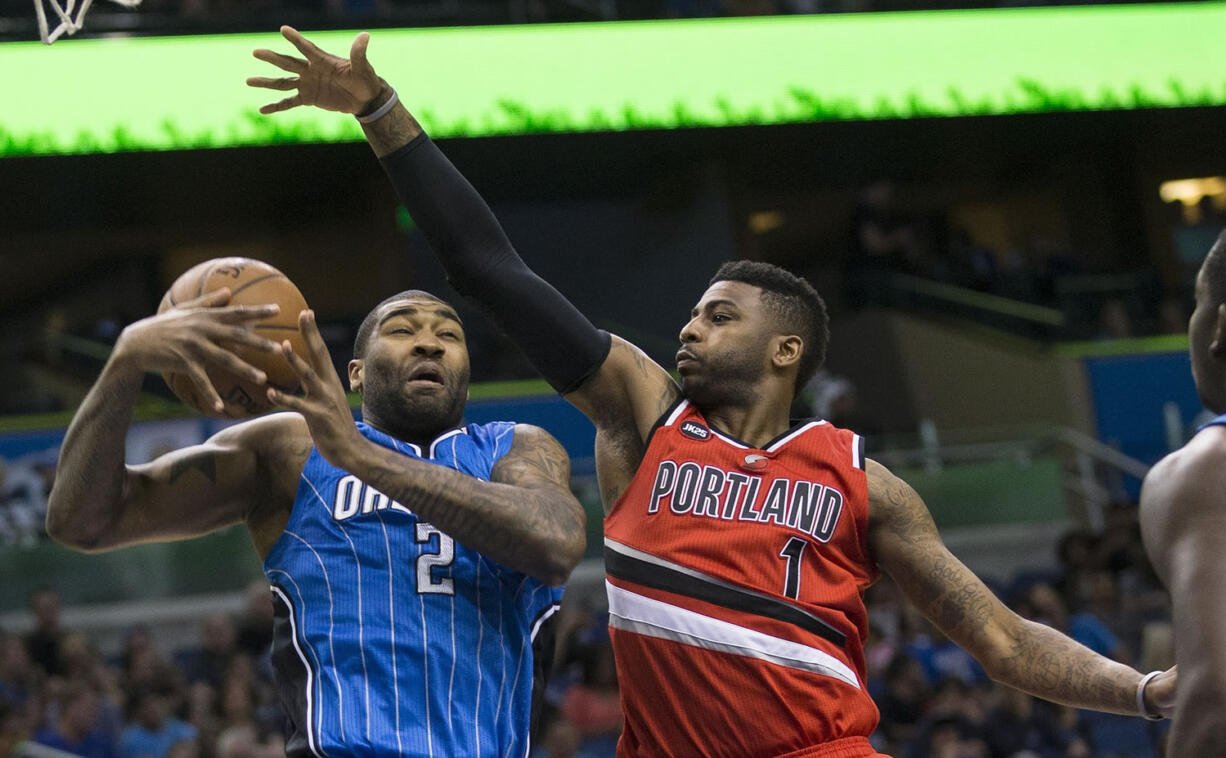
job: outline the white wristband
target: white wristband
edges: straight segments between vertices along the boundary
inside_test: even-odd
[[[1161,671],[1152,671],[1142,677],[1137,686],[1136,693],[1137,708],[1139,715],[1148,720],[1155,721],[1159,721],[1165,718],[1161,715],[1154,715],[1149,712],[1145,705],[1144,696],[1145,688],[1152,679],[1162,673]]]
[[[366,124],[371,123],[386,115],[399,101],[397,92],[393,88],[389,99],[372,113],[363,116],[355,115],[355,118],[361,123]]]

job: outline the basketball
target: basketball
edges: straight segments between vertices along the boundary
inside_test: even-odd
[[[218,289],[229,288],[232,293],[228,305],[253,305],[276,304],[280,306],[280,313],[255,323],[252,328],[265,337],[276,342],[288,339],[297,355],[306,356],[306,346],[298,327],[298,315],[308,306],[298,288],[279,270],[261,261],[242,257],[228,257],[206,261],[191,268],[177,279],[163,297],[158,309],[158,313]],[[174,373],[163,374],[163,379],[179,399],[205,415],[227,418],[246,418],[270,410],[273,406],[267,401],[266,388],[240,378],[220,367],[207,366],[207,375],[225,404],[221,412],[214,411],[187,375]],[[241,347],[232,347],[233,352],[244,361],[265,372],[269,386],[294,394],[300,389],[297,377],[283,356]]]

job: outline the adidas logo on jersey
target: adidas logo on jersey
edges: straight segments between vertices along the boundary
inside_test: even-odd
[[[681,423],[680,430],[682,434],[693,439],[700,440],[707,440],[711,435],[710,430],[701,424],[690,420]]]

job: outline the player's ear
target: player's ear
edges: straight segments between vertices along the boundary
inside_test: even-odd
[[[803,341],[799,336],[793,335],[775,337],[776,343],[772,361],[775,366],[781,368],[798,363],[801,358],[804,346]]]
[[[1218,358],[1226,357],[1226,302],[1218,306],[1215,316],[1215,320],[1213,328],[1213,336],[1209,346],[1210,354]]]
[[[352,359],[348,364],[348,374],[350,387],[350,391],[361,394],[363,386],[363,371],[364,365],[362,359]]]

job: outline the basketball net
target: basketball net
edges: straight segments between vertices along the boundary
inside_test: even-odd
[[[40,36],[43,43],[50,45],[64,34],[73,35],[83,27],[84,20],[93,0],[82,0],[77,7],[77,0],[69,0],[63,5],[57,0],[34,0]],[[140,4],[141,0],[110,0],[126,7],[134,7]],[[54,20],[58,19],[58,23],[54,28],[49,30],[47,9],[43,5],[49,6]]]

